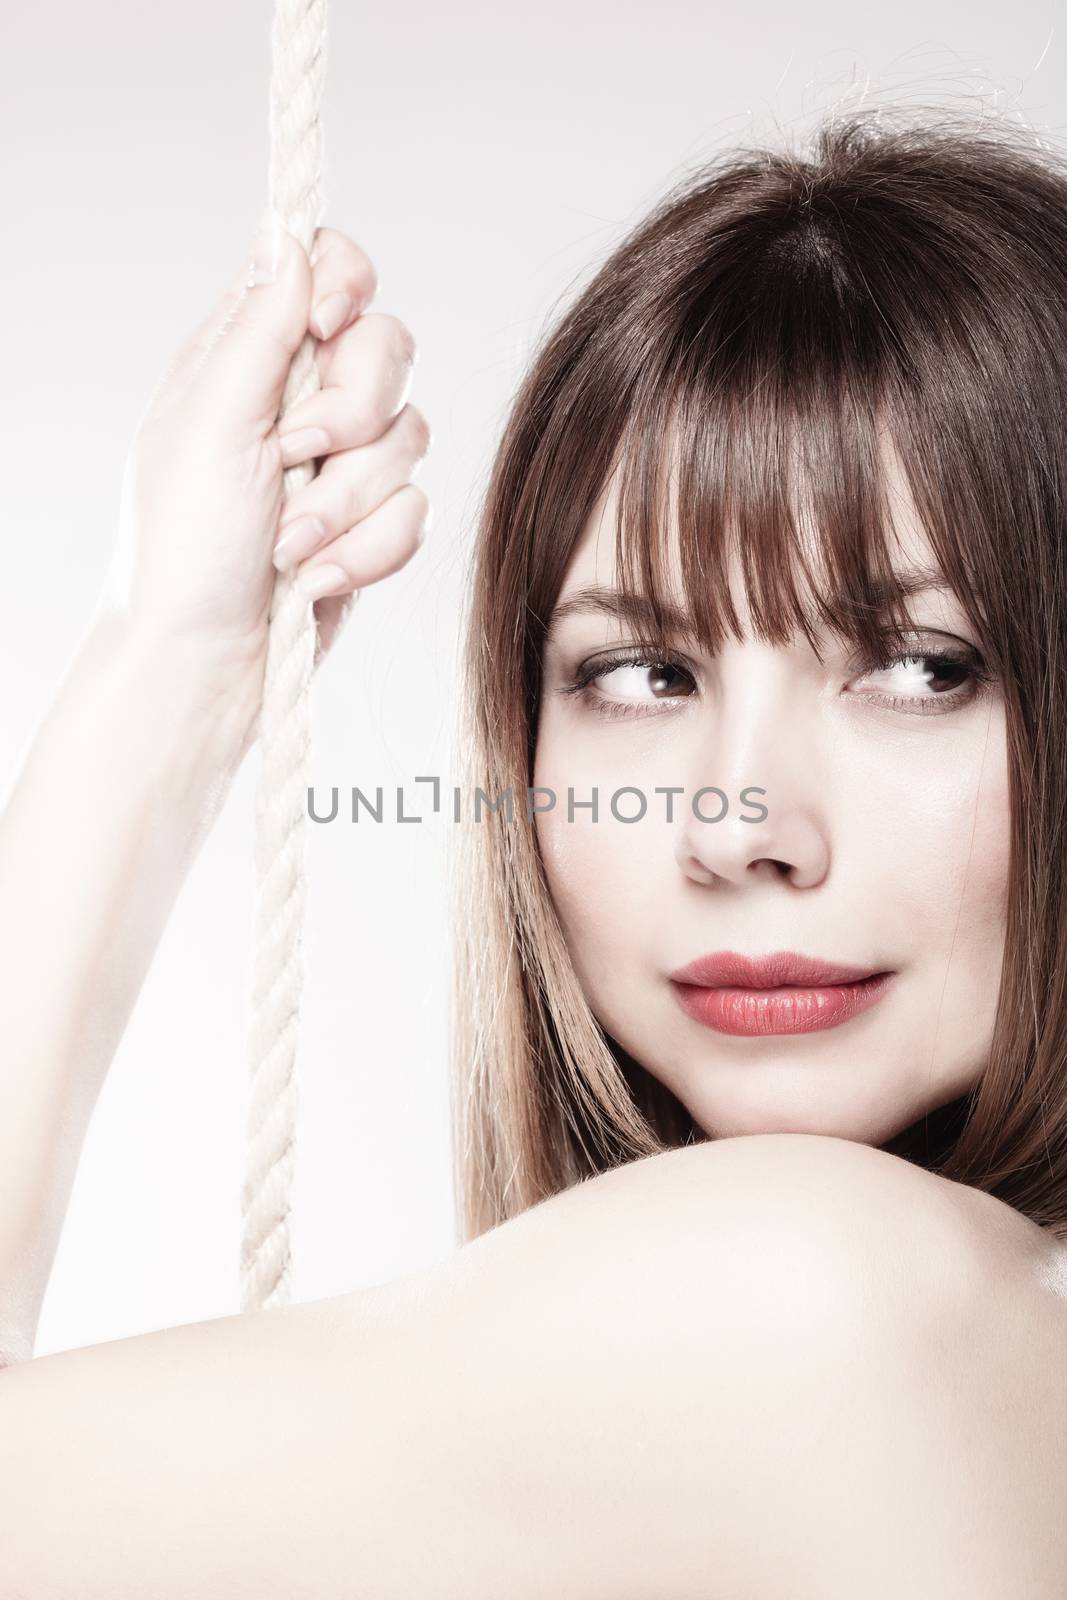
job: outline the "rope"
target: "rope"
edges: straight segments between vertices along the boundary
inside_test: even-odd
[[[291,1285],[289,1218],[298,1107],[296,1043],[303,976],[302,935],[305,900],[303,853],[309,746],[309,686],[317,644],[313,603],[302,596],[289,572],[276,574],[272,596],[263,694],[257,727],[262,760],[256,796],[256,892],[248,1063],[250,1079],[240,1261],[242,1311],[253,1311],[289,1303]],[[270,91],[270,204],[310,257],[321,214],[322,147],[320,113],[325,64],[326,0],[275,0]],[[307,333],[294,354],[284,388],[278,417],[319,388],[312,335]],[[283,470],[283,494],[286,501],[316,476],[313,462]]]

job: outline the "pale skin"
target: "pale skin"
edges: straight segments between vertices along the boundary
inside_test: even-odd
[[[1004,702],[998,684],[981,682],[982,646],[952,592],[925,586],[910,596],[909,654],[874,671],[855,659],[855,647],[822,635],[822,663],[802,635],[785,649],[755,640],[734,561],[734,600],[746,631],[711,660],[695,639],[683,639],[665,663],[612,664],[634,650],[635,634],[617,616],[569,605],[580,591],[615,588],[614,487],[608,487],[571,559],[547,641],[534,782],[560,795],[560,803],[537,817],[539,843],[571,953],[599,1019],[628,1052],[670,1087],[709,1135],[786,1131],[829,1134],[878,1145],[977,1082],[992,1034],[1004,944],[1010,818]],[[704,952],[724,947],[755,955],[782,948],[895,975],[884,1000],[844,1026],[805,1034],[738,1037],[711,1031],[680,1010],[665,976]],[[901,569],[937,568],[895,455],[886,445]],[[651,802],[638,821],[618,820],[607,798],[630,784]],[[601,795],[598,817],[562,803],[569,784],[578,796]],[[566,690],[586,663],[599,669],[586,699]],[[656,785],[682,788],[670,822]],[[712,784],[728,798],[730,811],[712,794],[694,810],[689,797]],[[764,814],[738,803],[749,785],[758,788]],[[623,816],[637,816],[634,798],[622,802]]]
[[[704,1117],[749,1119],[741,1134],[632,1164],[552,1198],[425,1271],[394,1283],[259,1315],[227,1317],[33,1359],[37,1323],[89,1117],[179,887],[249,745],[261,683],[272,547],[283,495],[275,414],[287,360],[321,302],[345,293],[351,307],[317,350],[324,387],[284,423],[327,427],[320,474],[285,510],[323,515],[321,542],[295,552],[300,571],[342,570],[333,594],[318,602],[327,646],[353,592],[402,568],[418,548],[428,505],[412,477],[430,442],[424,418],[406,402],[415,342],[398,320],[372,312],[375,268],[352,239],[324,228],[313,263],[285,240],[277,283],[244,290],[244,267],[168,373],[131,453],[118,553],[98,610],[20,772],[0,824],[0,949],[7,985],[0,1130],[0,1346],[0,1594],[61,1600],[397,1597],[610,1600],[653,1593],[665,1600],[835,1600],[863,1596],[1060,1597],[1067,1586],[1067,1552],[1058,1515],[1067,1499],[1067,1329],[1062,1246],[997,1200],[930,1175],[864,1143],[961,1078],[973,1041],[923,1060],[929,1075],[909,1083],[872,1023],[848,1090],[846,1045],[826,1035],[816,1127],[759,1122],[759,1106],[706,1068],[707,1039],[677,1023],[662,1059],[594,960],[598,930],[571,913],[571,938],[591,998]],[[787,689],[787,663],[744,646],[724,675],[734,730]],[[791,791],[799,874],[849,838],[847,808],[814,821],[782,755],[775,779]],[[672,962],[720,945],[698,922],[703,895],[685,852],[648,863],[656,894],[683,896],[693,915]],[[713,865],[749,907],[769,884],[721,839]],[[911,963],[914,1003],[925,994],[922,957],[899,920],[883,953]],[[965,951],[964,982],[995,958],[995,915]],[[955,733],[960,784],[977,783],[977,733],[965,722]],[[849,960],[861,906],[837,902],[839,943],[816,952]],[[865,710],[849,726],[870,760],[901,734],[866,735]],[[996,903],[996,850],[986,879],[967,878],[979,911]],[[983,817],[993,846],[1002,818],[995,761]],[[551,770],[572,731],[558,724],[537,756]],[[766,1054],[761,1077],[789,1083],[791,1061]],[[575,859],[575,890],[586,874],[631,864]],[[63,800],[70,770],[80,773],[76,821]],[[652,985],[647,949],[635,946],[633,972]],[[734,737],[729,764],[755,756]],[[557,850],[555,892],[569,905]]]

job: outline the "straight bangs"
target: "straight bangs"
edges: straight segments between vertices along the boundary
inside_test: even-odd
[[[899,358],[899,350],[924,346],[924,364],[944,366],[914,305],[896,304],[899,321],[894,329],[867,289],[849,295],[847,259],[811,238],[770,250],[714,295],[714,312],[680,317],[675,340],[660,342],[668,359],[638,384],[614,456],[616,581],[642,647],[666,654],[683,631],[712,656],[743,633],[729,576],[738,574],[753,637],[781,647],[800,634],[820,658],[825,633],[872,660],[901,647],[910,626],[909,598],[927,583],[947,582],[992,659],[1000,654],[989,621],[1006,575],[998,560],[984,567],[981,552],[996,549],[988,528],[975,532],[989,505],[981,479],[981,450],[971,452],[946,427],[914,427],[930,403],[914,365]],[[922,524],[936,555],[934,567],[904,560],[901,490],[923,506]]]
[[[474,554],[459,742],[466,781],[494,796],[532,784],[546,635],[575,551],[609,490],[614,492],[615,583],[634,643],[665,658],[692,639],[712,658],[744,630],[779,648],[802,636],[819,658],[830,637],[873,663],[906,652],[914,593],[938,584],[950,591],[975,635],[970,643],[1003,696],[1011,807],[1004,960],[989,1059],[977,1085],[898,1135],[885,1147],[953,1180],[994,1193],[1042,1225],[1067,1231],[1067,750],[1062,711],[1067,695],[1067,158],[1004,122],[884,116],[880,110],[822,124],[806,151],[730,150],[676,186],[612,252],[544,339],[517,392],[490,476]],[[555,914],[530,818],[512,828],[496,817],[457,838],[454,1106],[461,1228],[466,1238],[607,1166],[706,1136],[675,1096],[603,1033],[584,996]]]

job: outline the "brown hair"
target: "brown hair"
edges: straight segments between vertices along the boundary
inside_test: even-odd
[[[619,585],[650,599],[648,645],[667,650],[671,638],[661,609],[670,463],[677,468],[675,516],[684,586],[700,639],[713,654],[736,624],[726,579],[732,527],[755,630],[774,644],[823,623],[866,650],[885,649],[886,627],[906,623],[906,596],[893,579],[880,439],[891,437],[937,560],[974,627],[1004,695],[1012,810],[1005,958],[989,1061],[975,1089],[906,1130],[884,1148],[999,1197],[1052,1231],[1067,1231],[1067,912],[1063,813],[1067,799],[1067,574],[1063,557],[1067,478],[1067,162],[1025,132],[984,119],[972,127],[945,113],[889,116],[884,108],[820,124],[807,152],[731,149],[674,188],[610,255],[541,344],[516,398],[492,469],[474,551],[461,695],[464,796],[515,794],[515,822],[490,814],[456,832],[453,1108],[460,1230],[465,1241],[555,1192],[612,1165],[706,1137],[673,1094],[604,1034],[581,992],[553,908],[524,799],[532,778],[544,633],[569,560],[603,486],[617,472]],[[825,584],[806,566],[800,530],[805,514],[817,531]]]

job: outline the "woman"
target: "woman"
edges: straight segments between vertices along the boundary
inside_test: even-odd
[[[283,235],[179,353],[144,418],[129,461],[120,543],[99,610],[8,804],[0,853],[8,973],[0,1294],[9,1365],[0,1375],[0,1593],[39,1596],[545,1597],[1061,1597],[1067,1590],[1067,1117],[1064,838],[1067,595],[1060,553],[1067,482],[1067,173],[1016,134],[857,118],[821,128],[810,156],[733,152],[679,189],[619,247],[546,341],[519,393],[498,454],[476,548],[466,665],[468,780],[491,804],[464,836],[455,1063],[462,1248],[429,1273],[261,1317],[229,1317],[31,1360],[36,1322],[91,1107],[183,874],[253,736],[284,461],[321,460],[319,475],[289,503],[273,562],[297,570],[329,647],[354,591],[403,567],[419,544],[428,507],[411,476],[428,446],[427,424],[406,399],[415,344],[397,320],[369,312],[375,270],[352,240],[323,228],[313,264]],[[273,428],[288,360],[310,324],[324,387]],[[62,806],[71,769],[80,773],[77,823]]]

